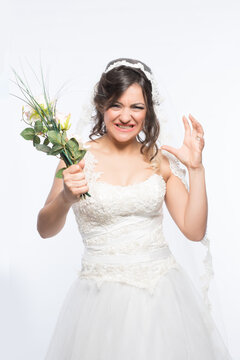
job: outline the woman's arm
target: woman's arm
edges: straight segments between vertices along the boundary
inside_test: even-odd
[[[84,164],[84,159],[79,164],[73,165],[69,167],[63,171],[63,179],[61,179],[54,177],[53,185],[46,201],[43,208],[39,211],[37,222],[37,229],[39,233],[42,238],[46,238],[51,237],[57,234],[63,227],[65,223],[68,212],[74,202],[79,201],[80,195],[87,192],[89,189],[85,177],[83,170]],[[65,164],[61,159],[56,170],[56,173],[60,168],[65,167]]]
[[[185,134],[183,143],[181,148],[177,149],[167,145],[163,145],[161,148],[173,154],[181,162],[187,167],[189,174],[189,193],[187,190],[182,181],[169,170],[170,175],[167,182],[166,200],[166,204],[171,215],[180,229],[187,238],[194,241],[201,241],[206,232],[208,211],[208,207],[205,180],[205,170],[202,161],[202,153],[204,146],[204,132],[201,124],[190,114],[189,118],[192,124],[192,130],[189,124],[187,118],[183,115],[183,121],[185,129]]]
[[[177,225],[182,232],[189,240],[196,241],[200,241],[205,235],[207,226],[208,208],[205,179],[205,170],[202,164],[199,168],[192,169],[188,169],[189,173],[189,193],[187,190],[181,180],[173,174],[170,175],[167,182],[167,189],[165,198],[165,202],[170,214]]]
[[[207,227],[208,209],[208,203],[206,190],[205,175],[205,169],[203,165],[198,168],[192,169],[193,168],[188,169],[189,175],[189,192],[187,204],[185,209],[184,224],[186,233],[190,234],[197,240],[201,240],[204,236],[206,232]]]

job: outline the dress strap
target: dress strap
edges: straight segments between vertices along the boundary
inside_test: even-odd
[[[84,171],[86,178],[88,182],[93,182],[97,180],[100,176],[103,173],[101,172],[96,172],[95,170],[95,166],[98,162],[98,161],[88,149],[84,157],[85,162]]]
[[[168,158],[169,164],[171,170],[174,175],[180,178],[180,179],[183,183],[188,191],[189,191],[189,187],[186,178],[186,169],[181,166],[183,166],[179,160],[178,161],[177,157],[170,153],[165,150],[162,150],[163,154]]]

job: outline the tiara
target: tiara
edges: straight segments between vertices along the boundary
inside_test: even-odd
[[[106,73],[119,66],[124,65],[129,67],[136,68],[140,69],[146,76],[149,81],[151,82],[152,88],[152,97],[154,105],[160,105],[161,101],[162,100],[157,87],[156,81],[153,76],[150,72],[146,70],[143,64],[139,62],[137,63],[132,63],[126,60],[119,60],[108,66],[104,73]]]

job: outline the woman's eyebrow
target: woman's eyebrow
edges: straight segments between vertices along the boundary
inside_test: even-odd
[[[130,105],[141,105],[145,106],[145,104],[140,102],[137,102]],[[119,103],[119,104],[123,105],[121,102],[117,101],[115,101],[115,103]]]

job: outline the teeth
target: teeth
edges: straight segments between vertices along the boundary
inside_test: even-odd
[[[130,125],[130,126],[116,125],[119,127],[125,129],[131,128],[134,126]]]

